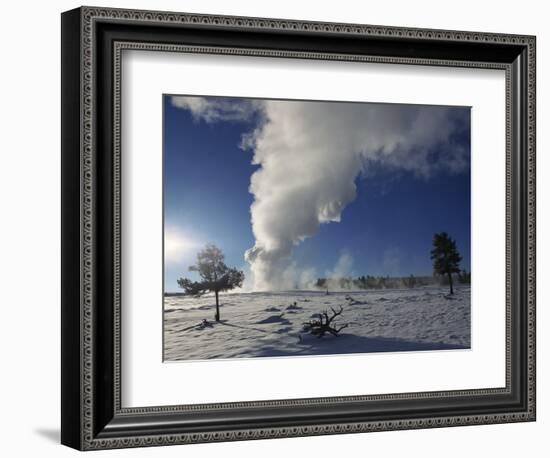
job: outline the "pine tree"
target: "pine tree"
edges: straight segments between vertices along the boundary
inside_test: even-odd
[[[459,265],[462,259],[456,247],[456,242],[445,232],[443,232],[434,234],[433,241],[433,248],[431,251],[431,258],[433,262],[434,273],[441,275],[447,275],[450,288],[450,294],[454,294],[452,278],[452,274],[460,272]]]

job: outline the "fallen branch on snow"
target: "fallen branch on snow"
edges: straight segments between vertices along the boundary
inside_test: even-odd
[[[303,323],[303,331],[308,332],[313,335],[317,336],[319,338],[323,337],[327,332],[334,336],[338,336],[339,332],[343,329],[349,326],[349,324],[345,324],[339,327],[334,327],[333,322],[337,317],[341,315],[344,307],[340,306],[340,310],[337,311],[331,308],[332,314],[333,315],[329,316],[327,311],[317,315],[319,319],[310,320],[310,321]]]

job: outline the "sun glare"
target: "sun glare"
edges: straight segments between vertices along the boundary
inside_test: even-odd
[[[164,233],[164,254],[166,262],[175,263],[181,261],[183,257],[200,247],[200,243],[179,229],[174,227],[166,227]]]

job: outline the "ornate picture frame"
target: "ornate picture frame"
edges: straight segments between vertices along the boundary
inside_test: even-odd
[[[62,444],[84,450],[408,429],[528,421],[535,421],[535,64],[536,37],[528,36],[239,17],[84,7],[62,13]],[[121,55],[124,50],[308,59],[451,67],[501,69],[506,77],[506,387],[326,397],[145,407],[124,407],[121,401],[121,158]]]

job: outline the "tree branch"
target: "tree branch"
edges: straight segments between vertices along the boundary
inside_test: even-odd
[[[327,310],[319,314],[318,313],[319,319],[317,320],[311,320],[307,322],[303,323],[303,329],[305,332],[309,332],[319,338],[324,336],[327,332],[335,336],[338,336],[339,332],[343,329],[349,326],[349,324],[345,324],[337,328],[330,325],[336,318],[341,315],[344,307],[340,306],[340,310],[337,311],[331,308],[332,314],[333,315],[329,317]]]

